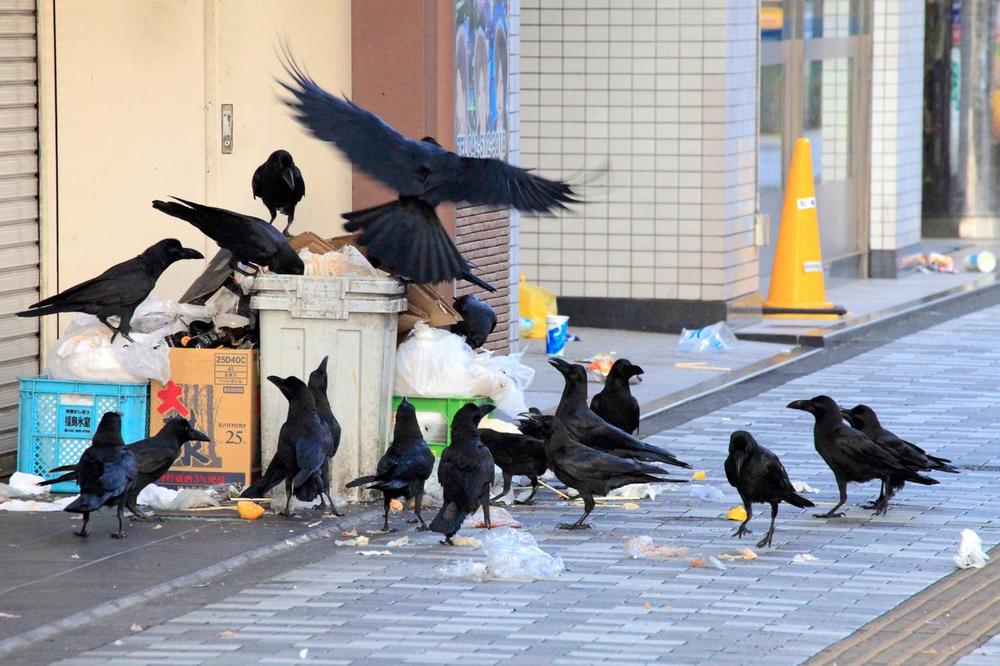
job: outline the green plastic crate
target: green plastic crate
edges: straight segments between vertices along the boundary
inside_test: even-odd
[[[436,457],[440,457],[441,453],[451,443],[451,423],[455,415],[461,407],[470,402],[477,405],[492,404],[492,399],[479,395],[478,397],[447,397],[441,398],[407,397],[408,401],[413,405],[418,414],[418,420],[420,412],[427,412],[439,414],[444,418],[445,428],[444,441],[440,441],[440,436],[435,437],[434,433],[430,433],[424,428],[425,439]],[[394,414],[402,400],[402,396],[394,396],[392,404]]]

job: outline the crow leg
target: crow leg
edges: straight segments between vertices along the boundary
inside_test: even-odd
[[[886,484],[882,479],[880,487],[880,494],[876,500],[867,503],[861,506],[863,509],[870,510],[874,510],[881,506],[885,500]]]
[[[343,517],[345,514],[339,511],[336,507],[332,498],[329,493],[329,489],[325,489],[320,495],[322,499],[324,492],[329,502],[330,510],[330,514],[337,517]]]
[[[539,486],[538,479],[537,477],[531,477],[532,485],[532,492],[525,500],[521,501],[515,500],[514,503],[524,505],[534,505],[534,498],[536,493]]]
[[[141,512],[133,501],[126,501],[126,507],[137,519],[147,522],[163,522],[161,517]]]
[[[481,500],[481,504],[484,514],[484,522],[487,529],[492,529],[490,514],[489,485],[486,486]]]
[[[771,506],[771,521],[769,529],[765,535],[757,544],[758,549],[767,546],[771,546],[775,526],[775,522],[778,511],[778,503],[772,501]]]
[[[286,476],[285,481],[286,503],[283,515],[287,517],[292,517],[292,514],[290,510],[290,504],[293,492],[293,478],[290,476]]]
[[[87,537],[89,533],[87,527],[89,520],[90,512],[86,511],[82,513],[83,516],[83,524],[80,530],[73,533],[80,537]]]
[[[741,538],[746,534],[752,534],[752,532],[746,527],[752,518],[752,503],[745,498],[741,498],[743,502],[744,509],[747,517],[740,525],[732,537]]]
[[[126,500],[126,496],[122,494],[117,503],[117,510],[118,530],[111,534],[112,538],[123,539],[127,537],[127,533],[124,531],[123,524],[123,517]]]
[[[503,486],[502,490],[498,495],[494,497],[489,500],[491,503],[496,501],[505,496],[509,493],[512,481],[512,475],[506,472],[503,472]]]
[[[825,518],[838,517],[842,517],[846,514],[843,512],[837,512],[837,510],[847,502],[847,482],[838,478],[837,481],[839,493],[839,500],[838,504],[825,514],[814,514],[815,517]]]
[[[268,207],[269,212],[271,216],[269,222],[272,226],[277,216],[277,209],[275,208]]]
[[[294,209],[288,213],[287,218],[287,223],[282,233],[286,236],[290,236],[290,231],[289,231],[294,219]]]
[[[580,493],[584,500],[584,513],[575,523],[569,524],[559,524],[557,528],[568,530],[587,529],[592,528],[590,524],[584,522],[595,506],[595,502],[591,494]]]
[[[426,531],[428,528],[424,520],[421,515],[422,502],[423,498],[423,488],[415,495],[415,514],[421,526],[417,528],[417,531]]]
[[[387,533],[395,530],[390,530],[388,522],[388,515],[390,510],[391,498],[386,494],[383,495],[384,515],[384,523],[382,531]]]

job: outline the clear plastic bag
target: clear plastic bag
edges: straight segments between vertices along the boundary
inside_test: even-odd
[[[731,330],[725,322],[719,322],[712,325],[692,330],[683,329],[677,344],[678,351],[689,353],[720,352],[733,348],[737,345],[737,339]]]
[[[623,549],[630,559],[664,560],[681,558],[687,555],[689,549],[685,547],[678,547],[655,543],[647,534],[638,536],[623,538]]]
[[[307,248],[303,248],[299,254],[305,266],[304,276],[349,276],[376,277],[378,273],[371,264],[357,248],[351,245],[346,245],[339,250],[318,254],[312,252]]]
[[[197,507],[214,506],[219,506],[219,501],[203,489],[187,489],[175,490],[154,484],[150,484],[141,491],[137,498],[137,503],[155,509],[181,511]]]
[[[439,576],[451,578],[464,578],[478,581],[495,580],[526,582],[555,579],[564,569],[564,564],[561,558],[552,556],[541,550],[533,536],[526,531],[507,528],[497,528],[482,535],[482,549],[486,556],[486,561],[482,563],[466,560],[450,563],[436,568]]]
[[[704,485],[690,484],[689,487],[690,498],[705,502],[717,502],[724,501],[725,497],[722,491],[716,487],[711,485]]]
[[[957,553],[953,558],[956,565],[960,568],[982,568],[990,558],[988,554],[983,550],[981,538],[972,530],[966,528],[961,531],[961,541]]]

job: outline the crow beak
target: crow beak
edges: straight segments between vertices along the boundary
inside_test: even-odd
[[[814,413],[814,408],[812,404],[809,400],[799,400],[791,402],[787,406],[787,408],[799,410]]]
[[[562,373],[565,374],[565,370],[571,365],[565,361],[560,358],[554,357],[549,359],[548,363]]]
[[[479,407],[479,416],[481,420],[483,418],[492,412],[493,412],[496,407],[492,404],[485,404],[480,406]]]
[[[199,441],[210,442],[211,440],[208,435],[200,431],[192,429],[189,429],[188,436],[189,441]]]
[[[287,168],[282,170],[281,174],[282,178],[286,183],[290,189],[294,189],[295,177],[294,173],[291,168]]]
[[[319,365],[317,369],[325,373],[327,370],[328,356],[325,356]]]
[[[267,377],[267,380],[276,386],[281,390],[284,386],[284,380],[280,377],[272,375]]]
[[[204,255],[198,251],[193,249],[187,248],[182,248],[180,255],[180,259],[204,259]]]

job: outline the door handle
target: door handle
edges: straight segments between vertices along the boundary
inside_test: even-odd
[[[221,104],[221,152],[224,154],[231,154],[233,150],[234,139],[233,134],[234,125],[233,124],[233,104]]]

